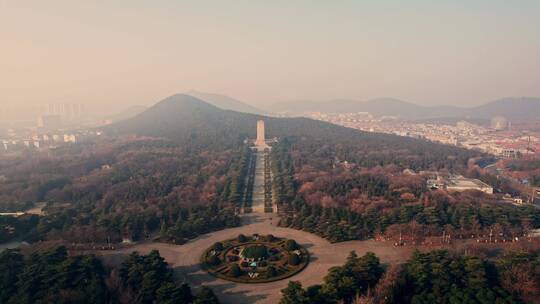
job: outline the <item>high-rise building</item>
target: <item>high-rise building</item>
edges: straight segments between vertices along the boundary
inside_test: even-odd
[[[53,129],[60,128],[62,125],[62,120],[60,115],[43,115],[38,118],[37,126],[41,128]]]
[[[45,114],[48,115],[54,115],[55,113],[54,104],[48,104],[47,106],[47,110]]]
[[[257,123],[257,136],[255,144],[258,145],[264,145],[266,144],[265,135],[265,125],[263,120],[258,120]]]

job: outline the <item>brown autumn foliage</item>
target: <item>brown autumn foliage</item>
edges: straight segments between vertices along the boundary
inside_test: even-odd
[[[508,269],[501,272],[501,285],[507,290],[518,295],[521,299],[527,303],[533,303],[540,298],[540,266],[532,263],[520,263],[522,264],[513,265]]]

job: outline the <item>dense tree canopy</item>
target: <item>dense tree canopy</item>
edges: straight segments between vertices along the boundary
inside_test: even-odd
[[[154,250],[144,257],[135,252],[131,253],[127,260],[123,263],[120,270],[120,274],[122,281],[129,289],[134,303],[153,303],[157,300],[161,303],[169,303],[186,304],[192,302],[194,298],[188,285],[184,284],[178,284],[173,281],[173,276],[172,271],[162,257],[160,256],[158,251]]]
[[[402,281],[393,300],[403,303],[520,303],[517,299],[513,298],[510,293],[503,289],[498,280],[497,270],[491,263],[476,257],[468,256],[452,257],[445,251],[435,251],[427,253],[415,252],[404,268]]]
[[[342,301],[344,303],[351,303],[356,296],[366,294],[370,288],[374,287],[382,276],[384,270],[377,257],[372,253],[366,253],[363,257],[358,257],[355,252],[351,252],[346,262],[343,266],[335,267],[331,268],[326,276],[322,285],[316,285],[304,290],[299,282],[290,282],[286,289],[282,289],[282,298],[279,304],[294,304],[298,303],[325,304],[337,303]]]
[[[491,232],[503,239],[510,239],[527,234],[529,229],[540,227],[540,211],[532,206],[518,207],[506,204],[500,204],[495,197],[479,192],[447,193],[443,191],[432,191],[426,188],[426,178],[419,174],[406,173],[402,170],[412,168],[415,161],[389,164],[370,168],[368,164],[353,158],[347,163],[337,156],[337,147],[328,147],[322,152],[314,151],[309,149],[321,148],[323,144],[310,146],[311,140],[305,139],[284,139],[274,146],[272,152],[274,180],[274,191],[282,218],[281,225],[315,233],[335,242],[345,240],[369,238],[381,233],[387,237],[394,238],[401,234],[407,240],[420,241],[425,237],[446,234],[460,238],[485,235]],[[429,169],[449,169],[465,171],[469,152],[444,160],[445,166],[436,165],[439,160],[426,159],[420,168]]]
[[[69,257],[65,247],[56,247],[49,250],[32,254],[26,258],[17,250],[6,250],[0,254],[0,271],[2,278],[0,282],[0,303],[106,303],[113,300],[105,284],[106,273],[100,261],[93,256],[77,256]]]
[[[44,216],[37,218],[26,218],[8,219],[0,216],[0,226],[8,228],[0,230],[0,241],[19,238],[31,241],[37,239],[64,239],[72,242],[91,243],[117,242],[123,238],[142,239],[163,228],[164,240],[182,242],[186,239],[210,231],[238,225],[239,221],[235,214],[236,201],[230,201],[242,187],[237,181],[243,179],[245,157],[250,156],[247,148],[215,152],[193,153],[190,148],[165,140],[141,139],[126,139],[85,144],[84,148],[80,146],[64,147],[46,155],[39,153],[10,158],[0,169],[0,173],[10,177],[0,185],[0,206],[10,206],[10,202],[23,202],[34,203],[44,200],[48,201]]]
[[[400,233],[411,240],[420,240],[424,237],[441,235],[445,232],[456,238],[478,237],[482,235],[487,235],[490,231],[502,239],[510,239],[528,234],[528,229],[535,227],[540,227],[540,210],[532,206],[519,207],[502,205],[481,205],[463,199],[456,202],[447,201],[451,197],[435,195],[429,204],[405,204],[390,208],[386,205],[369,208],[362,213],[342,208],[325,208],[319,205],[308,205],[303,200],[298,198],[287,207],[290,212],[285,213],[280,224],[285,226],[303,230],[320,235],[334,242],[356,239],[363,239],[370,238],[380,233],[393,237]]]
[[[343,266],[331,268],[322,285],[310,286],[305,290],[299,282],[290,282],[287,288],[283,289],[280,304],[295,304],[299,303],[322,304],[351,303],[401,304],[438,303],[477,303],[481,304],[496,303],[535,303],[540,290],[538,264],[538,254],[515,253],[499,258],[494,262],[473,256],[455,256],[446,251],[416,252],[403,266],[391,266],[384,268],[373,253],[368,253],[359,258],[353,251]],[[520,275],[517,271],[528,270]]]
[[[99,259],[92,255],[80,255],[70,256],[65,247],[61,246],[34,252],[25,256],[18,250],[7,249],[0,254],[0,303],[136,303],[185,304],[197,303],[204,304],[219,304],[217,299],[210,288],[202,288],[197,295],[193,295],[189,285],[174,280],[172,270],[156,250],[146,255],[140,255],[136,252],[129,255],[119,269],[106,269]]]

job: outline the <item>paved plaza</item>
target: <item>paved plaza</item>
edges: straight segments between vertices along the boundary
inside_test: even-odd
[[[120,262],[126,255],[133,251],[137,251],[143,254],[149,253],[152,249],[157,249],[160,253],[173,268],[178,279],[187,282],[194,288],[204,285],[212,287],[222,302],[227,304],[252,303],[279,303],[280,290],[286,287],[287,283],[291,280],[299,281],[305,286],[322,283],[324,277],[330,267],[342,265],[350,251],[355,250],[360,256],[369,251],[376,253],[381,259],[383,263],[390,263],[401,262],[409,257],[413,248],[396,248],[390,242],[360,241],[352,241],[333,244],[324,239],[310,233],[294,229],[278,227],[274,225],[277,220],[274,214],[250,214],[242,216],[246,225],[235,228],[227,229],[203,235],[183,245],[177,245],[161,243],[146,243],[138,244],[120,251],[105,253],[108,257],[109,262]],[[235,283],[215,278],[200,268],[200,257],[205,250],[216,242],[236,237],[240,234],[250,235],[255,233],[262,234],[272,234],[279,237],[294,239],[309,251],[311,258],[311,263],[303,271],[288,279],[269,283],[253,284],[247,284]]]

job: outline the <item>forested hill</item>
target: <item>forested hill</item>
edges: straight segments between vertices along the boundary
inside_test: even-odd
[[[263,119],[266,123],[267,137],[304,136],[317,136],[321,137],[336,136],[342,133],[349,135],[364,133],[327,123],[304,118],[276,118],[221,109],[204,101],[189,95],[176,94],[161,101],[142,113],[130,119],[112,125],[108,129],[115,132],[164,137],[176,140],[193,139],[197,137],[201,140],[217,137],[235,141],[239,139],[243,140],[247,137],[254,138],[256,130],[256,120]]]
[[[267,138],[277,137],[281,140],[288,138],[303,146],[302,150],[329,160],[339,159],[357,163],[367,167],[392,164],[419,169],[433,169],[463,167],[469,158],[478,154],[458,148],[405,137],[385,134],[364,132],[320,121],[303,118],[276,118],[224,110],[189,95],[177,94],[164,99],[136,117],[108,126],[108,132],[119,134],[133,134],[168,138],[176,141],[186,147],[205,150],[222,150],[237,147],[247,138],[256,138],[256,120],[265,119]]]
[[[325,138],[330,137],[339,137],[344,134],[348,136],[358,136],[361,132],[327,123],[304,118],[275,118],[221,109],[195,97],[182,94],[176,94],[161,101],[139,115],[108,127],[109,131],[120,133],[132,133],[140,135],[163,137],[182,142],[187,141],[203,145],[210,144],[218,144],[228,146],[237,144],[247,138],[256,138],[256,120],[263,119],[266,123],[267,138],[277,137],[282,138],[288,136],[309,136]]]

